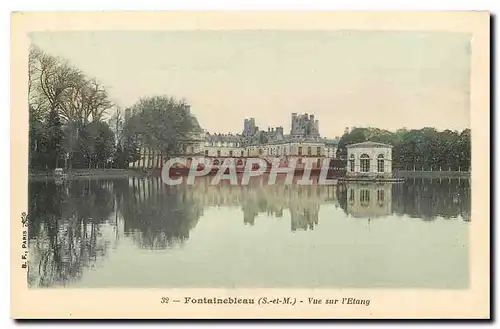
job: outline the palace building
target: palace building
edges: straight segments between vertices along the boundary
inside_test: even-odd
[[[392,177],[392,146],[387,144],[373,142],[370,141],[360,143],[352,144],[346,146],[348,163],[347,168],[347,177],[375,177],[388,178]]]
[[[291,128],[289,134],[285,133],[283,127],[270,127],[266,130],[261,130],[256,124],[255,118],[248,118],[244,120],[243,131],[239,133],[229,134],[211,133],[203,130],[194,116],[190,113],[190,106],[186,105],[185,110],[191,117],[195,128],[188,139],[183,142],[183,151],[175,156],[185,157],[190,160],[202,157],[211,159],[214,165],[222,164],[225,159],[230,158],[236,159],[238,165],[244,165],[246,158],[263,158],[269,162],[277,158],[282,162],[296,161],[298,167],[305,166],[306,162],[312,163],[312,168],[320,168],[324,161],[335,159],[339,138],[329,139],[321,136],[319,130],[319,122],[313,115],[292,113],[291,118]],[[162,160],[158,154],[146,152],[139,161],[129,164],[133,168],[159,168]]]

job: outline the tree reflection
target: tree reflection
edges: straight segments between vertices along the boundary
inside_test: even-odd
[[[460,217],[469,222],[470,218],[470,209],[471,205],[470,194],[470,181],[466,179],[409,179],[405,184],[394,187],[393,193],[399,196],[393,206],[393,211],[397,214],[405,214],[414,217],[422,218],[425,220],[432,220],[439,216],[448,219]]]
[[[189,237],[190,230],[195,226],[202,213],[202,209],[194,200],[188,186],[168,186],[162,183],[160,178],[144,179],[133,178],[126,184],[120,184],[116,190],[121,200],[119,209],[123,216],[126,233],[132,234],[140,247],[150,249],[163,249],[184,243]]]
[[[468,179],[441,179],[408,179],[404,184],[354,184],[338,185],[337,192],[339,203],[346,213],[355,217],[369,218],[391,214],[404,215],[425,220],[434,220],[438,217],[449,219],[461,217],[464,221],[470,221],[471,202],[470,197],[470,184]]]
[[[80,277],[84,268],[91,267],[98,258],[105,255],[109,240],[102,236],[102,224],[113,211],[113,199],[109,186],[109,182],[92,180],[84,181],[69,181],[67,185],[58,185],[53,182],[29,182],[29,244],[30,252],[28,270],[28,282],[30,286],[39,287],[46,287],[56,285],[65,285]]]
[[[167,186],[158,178],[139,179],[138,178],[110,180],[76,180],[58,184],[46,181],[29,181],[29,250],[28,281],[30,286],[45,287],[56,285],[65,285],[79,278],[85,269],[95,266],[97,260],[105,255],[111,243],[120,239],[119,226],[143,249],[162,249],[182,245],[190,237],[190,232],[196,225],[204,210],[209,207],[234,207],[241,210],[243,223],[250,226],[255,224],[255,218],[261,214],[278,218],[282,217],[287,210],[290,214],[290,231],[314,229],[319,223],[319,209],[326,204],[339,206],[351,217],[372,218],[396,214],[431,220],[438,218],[461,218],[470,222],[470,184],[468,179],[408,179],[404,184],[342,184],[335,186],[305,186],[280,184],[268,185],[256,179],[246,186],[233,186],[223,183],[213,186],[209,179],[202,179],[194,185]]]

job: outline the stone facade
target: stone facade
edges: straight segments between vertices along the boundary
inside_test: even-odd
[[[385,144],[368,141],[355,144],[347,145],[347,176],[354,176],[381,177],[388,178],[392,177],[392,146]]]

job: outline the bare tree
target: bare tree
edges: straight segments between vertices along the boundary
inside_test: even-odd
[[[30,114],[33,118],[44,122],[49,112],[56,111],[64,124],[65,138],[65,148],[70,160],[69,164],[71,169],[73,153],[81,136],[80,131],[88,124],[102,122],[107,111],[111,109],[113,105],[109,98],[107,90],[95,79],[89,79],[79,70],[70,65],[67,61],[45,53],[36,46],[31,46],[29,56],[28,87]]]

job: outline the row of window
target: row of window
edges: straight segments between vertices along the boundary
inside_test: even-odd
[[[214,165],[218,165],[222,163],[218,160],[220,159],[214,159],[212,163]],[[242,159],[238,159],[236,163],[236,165],[240,166],[243,165],[243,161]],[[318,167],[318,169],[321,165],[321,159],[318,159],[316,163],[316,167]],[[301,158],[297,161],[298,164],[302,164],[303,162]],[[190,158],[188,158],[188,160],[193,160]]]
[[[229,157],[231,157],[235,156],[235,155],[231,149],[229,152]],[[208,157],[209,155],[209,151],[207,150],[205,150],[205,156]],[[219,149],[217,152],[217,156],[219,157],[221,156],[221,152]],[[244,157],[244,151],[240,151],[240,155],[238,155]]]
[[[370,156],[367,154],[362,154],[360,157],[360,159],[370,159]],[[384,159],[384,154],[380,154],[376,157],[379,159]],[[354,159],[355,158],[354,154],[351,154],[350,157],[350,159]]]
[[[370,172],[370,159],[367,159],[364,158],[360,159],[360,172]],[[377,162],[377,171],[381,173],[383,173],[385,169],[385,161],[382,159],[378,159]],[[355,171],[355,162],[354,158],[349,160],[350,166],[350,171],[353,172]]]
[[[224,143],[218,142],[205,142],[205,146],[220,147],[239,147],[241,146],[240,143],[236,143],[230,142],[229,143],[225,142]]]
[[[288,153],[289,149],[284,147],[279,147],[276,149],[268,149],[269,154],[272,155],[288,155]],[[312,157],[313,153],[313,147],[307,147],[307,155]],[[316,156],[321,156],[321,147],[316,147]],[[303,147],[298,147],[298,156],[303,155]],[[231,149],[229,152],[229,156],[231,157],[235,155],[236,155]],[[209,156],[209,151],[205,149],[205,156]],[[217,156],[221,156],[221,151],[217,149]],[[244,151],[240,151],[240,156],[244,156]],[[250,150],[247,150],[247,156],[250,156]],[[263,153],[262,149],[259,149],[259,154]]]
[[[360,201],[361,205],[366,206],[370,203],[370,190],[366,190],[364,189],[360,191]],[[382,207],[385,200],[385,191],[383,190],[377,190],[377,203]],[[351,204],[353,204],[355,198],[354,194],[355,190],[350,190],[349,200]]]

